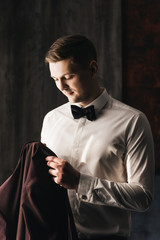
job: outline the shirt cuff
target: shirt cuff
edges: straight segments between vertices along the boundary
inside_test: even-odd
[[[79,199],[85,201],[90,201],[91,197],[92,197],[95,181],[96,179],[95,178],[88,175],[82,174],[81,172],[80,177],[79,184],[78,188],[77,193]]]

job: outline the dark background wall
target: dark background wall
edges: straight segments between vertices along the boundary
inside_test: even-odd
[[[49,0],[45,1],[41,0],[28,1],[20,0],[0,0],[0,54],[1,58],[0,69],[0,110],[1,114],[0,121],[0,182],[2,182],[11,172],[15,166],[21,148],[25,142],[39,139],[42,122],[44,116],[48,111],[67,100],[58,92],[50,78],[48,68],[44,62],[44,57],[47,50],[54,40],[63,35],[80,33],[85,35],[91,39],[95,44],[98,51],[99,65],[99,78],[101,81],[115,97],[121,98],[121,6],[120,1],[112,0],[105,1],[103,0],[69,0]]]
[[[101,82],[113,96],[145,112],[150,121],[154,136],[156,157],[156,173],[160,173],[159,122],[159,88],[160,84],[159,79],[159,56],[160,22],[159,12],[160,8],[160,4],[158,0],[144,0],[140,1],[128,0],[48,0],[30,0],[26,1],[22,0],[0,0],[0,111],[0,184],[10,175],[16,165],[21,148],[28,141],[40,139],[40,132],[44,115],[50,110],[66,101],[66,99],[58,92],[49,76],[49,72],[47,67],[44,63],[44,58],[45,54],[52,42],[62,35],[79,33],[87,36],[93,41],[98,51],[99,67],[99,72],[98,77]],[[160,230],[158,226],[160,215],[160,208],[159,206],[160,194],[159,186],[160,182],[160,176],[156,174],[156,188],[155,199],[150,210],[145,213],[133,214],[133,223],[131,240],[156,240],[160,239]]]
[[[121,1],[113,0],[69,0],[33,0],[13,0],[0,0],[0,54],[1,58],[0,69],[0,110],[1,114],[0,121],[0,182],[2,182],[12,171],[15,166],[21,148],[25,142],[39,139],[42,122],[44,115],[50,110],[67,100],[58,92],[50,78],[48,68],[44,62],[44,57],[47,50],[54,40],[61,36],[68,34],[83,34],[90,38],[94,43],[98,51],[99,65],[99,78],[103,85],[117,98],[121,98],[121,85],[122,80],[121,75]]]

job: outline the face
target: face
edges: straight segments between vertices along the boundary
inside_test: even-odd
[[[92,101],[94,100],[97,89],[95,77],[95,73],[94,75],[93,72],[89,66],[88,69],[83,69],[78,65],[74,63],[73,62],[71,58],[60,61],[56,62],[50,62],[49,65],[51,76],[53,78],[58,89],[68,98],[69,102],[74,103],[78,103],[82,106],[84,106],[88,104]],[[97,66],[95,60],[93,65]]]

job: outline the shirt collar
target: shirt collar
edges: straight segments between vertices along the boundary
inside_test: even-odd
[[[107,89],[104,89],[100,96],[96,98],[96,99],[86,106],[87,107],[93,105],[94,105],[95,110],[96,114],[105,106],[109,99],[109,96],[106,90]]]
[[[85,108],[89,106],[94,105],[95,110],[96,114],[101,110],[108,101],[109,99],[109,95],[106,90],[105,88],[99,97],[98,97],[93,101],[86,106],[85,107]],[[80,107],[81,106],[77,103],[73,103],[70,105],[76,105]]]

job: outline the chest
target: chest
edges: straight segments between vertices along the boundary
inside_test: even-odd
[[[119,123],[117,121],[106,119],[102,121],[100,120],[93,122],[91,122],[84,118],[74,121],[69,120],[64,122],[65,121],[53,122],[48,131],[48,142],[47,144],[59,157],[69,161],[72,165],[81,171],[81,172],[99,177],[103,177],[106,178],[106,174],[110,180],[114,176],[122,176],[124,171],[124,162],[125,146],[124,127]]]

